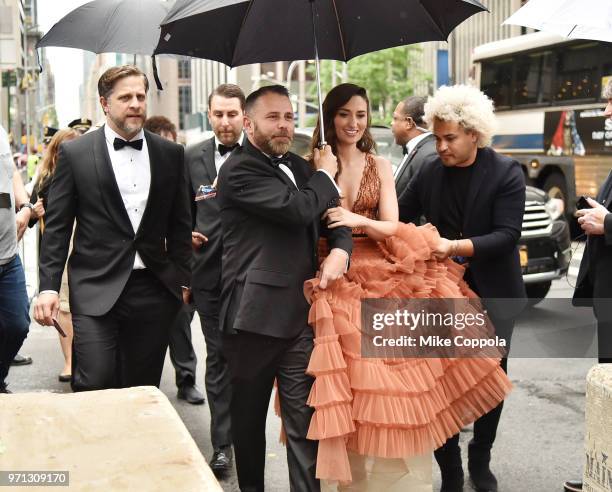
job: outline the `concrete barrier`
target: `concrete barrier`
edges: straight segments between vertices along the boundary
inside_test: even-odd
[[[593,367],[587,375],[586,406],[585,448],[586,460],[583,481],[583,490],[587,492],[612,492],[612,364],[600,364]]]
[[[38,393],[0,395],[0,485],[8,480],[7,471],[13,471],[12,481],[21,478],[14,473],[27,471],[22,480],[42,480],[43,474],[56,480],[59,472],[68,471],[69,491],[141,491],[222,492],[221,488],[182,421],[164,394],[154,387],[138,387],[133,388],[66,394]],[[9,490],[24,490],[18,487]],[[30,481],[29,486],[37,485]]]

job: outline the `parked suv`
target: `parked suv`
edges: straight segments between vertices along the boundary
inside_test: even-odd
[[[524,283],[531,305],[535,305],[545,297],[551,286],[551,282],[565,275],[569,267],[571,252],[571,246],[569,225],[564,215],[563,201],[550,196],[538,188],[526,186],[526,194],[525,213],[523,218],[522,233],[519,243],[519,251]],[[401,147],[395,144],[391,131],[388,127],[371,127],[371,133],[377,145],[377,152],[389,160],[394,168],[401,162],[403,156]],[[303,156],[309,153],[312,129],[296,129],[292,151]]]

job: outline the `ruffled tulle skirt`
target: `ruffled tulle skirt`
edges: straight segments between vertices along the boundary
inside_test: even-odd
[[[361,298],[457,298],[476,297],[463,280],[464,268],[451,260],[440,262],[431,259],[431,252],[439,237],[436,229],[429,225],[418,227],[411,224],[400,224],[396,235],[378,244],[366,237],[354,238],[354,248],[349,272],[325,290],[318,289],[318,278],[305,283],[305,294],[311,303],[309,322],[315,333],[315,344],[307,372],[315,378],[308,402],[314,411],[307,438],[319,441],[316,478],[343,483],[350,483],[359,472],[352,471],[348,455],[403,460],[428,453],[444,444],[447,439],[498,405],[511,389],[511,383],[499,365],[499,358],[401,358],[387,359],[361,357]],[[321,260],[326,254],[324,241],[320,245]]]

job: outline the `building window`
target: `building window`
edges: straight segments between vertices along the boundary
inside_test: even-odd
[[[189,60],[179,60],[178,63],[178,75],[179,79],[190,79],[191,77],[191,61]]]
[[[179,86],[179,127],[181,130],[185,129],[185,116],[191,114],[192,112],[191,90],[191,86]]]

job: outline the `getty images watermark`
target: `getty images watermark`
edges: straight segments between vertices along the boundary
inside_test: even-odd
[[[361,305],[362,357],[402,358],[417,357],[503,357],[508,356],[516,358],[595,358],[599,356],[612,357],[612,346],[609,354],[598,354],[596,325],[591,306],[576,306],[570,298],[547,298],[535,305],[523,299],[363,299]],[[595,299],[597,305],[610,306],[610,313],[599,313],[612,318],[612,299]]]

